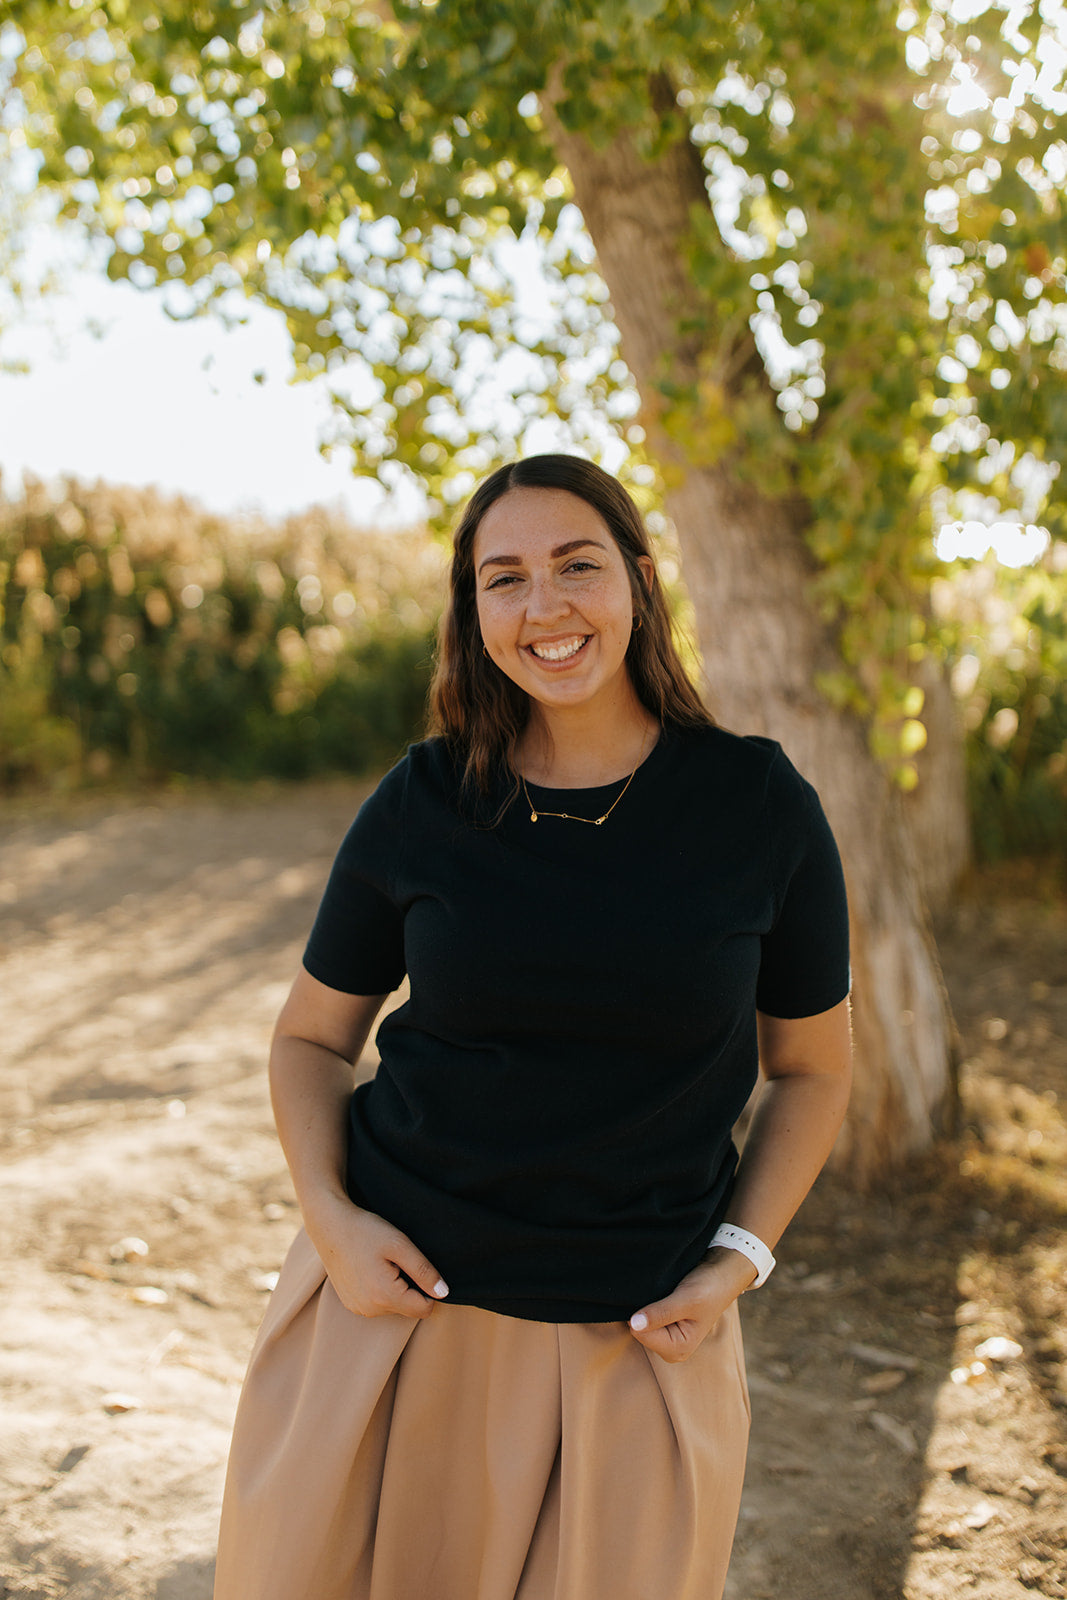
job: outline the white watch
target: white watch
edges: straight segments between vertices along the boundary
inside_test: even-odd
[[[734,1250],[746,1256],[757,1269],[757,1276],[750,1288],[758,1288],[765,1282],[775,1265],[775,1258],[769,1248],[755,1235],[734,1225],[724,1223],[719,1226],[709,1244],[709,1249],[718,1246]]]

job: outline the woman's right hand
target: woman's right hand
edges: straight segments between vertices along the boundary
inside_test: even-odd
[[[315,1205],[313,1216],[305,1216],[305,1226],[339,1298],[348,1311],[367,1317],[394,1314],[415,1318],[426,1318],[449,1292],[440,1275],[405,1234],[381,1217],[354,1204],[345,1196],[333,1196]]]

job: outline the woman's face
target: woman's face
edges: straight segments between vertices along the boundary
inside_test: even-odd
[[[476,531],[473,549],[478,615],[484,647],[498,668],[547,711],[607,704],[622,690],[630,692],[625,657],[632,629],[634,607],[626,565],[610,530],[592,506],[567,490],[516,487],[492,504]],[[646,582],[651,583],[654,565],[649,557],[638,558]]]

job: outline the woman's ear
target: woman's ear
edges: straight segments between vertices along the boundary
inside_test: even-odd
[[[651,557],[644,555],[637,557],[637,565],[641,573],[647,591],[651,593],[655,577],[655,563]]]

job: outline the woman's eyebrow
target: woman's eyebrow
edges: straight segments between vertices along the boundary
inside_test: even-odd
[[[602,542],[586,538],[566,542],[554,548],[550,553],[550,559],[556,559],[566,555],[577,549],[590,546],[602,549],[606,548]],[[515,555],[495,555],[484,559],[478,568],[479,572],[489,565],[494,564],[516,566],[522,564],[522,558]]]

